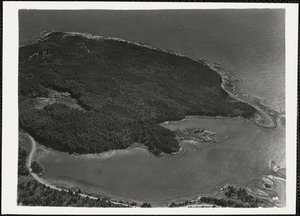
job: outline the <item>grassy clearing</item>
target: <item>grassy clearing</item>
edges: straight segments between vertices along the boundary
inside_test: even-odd
[[[48,105],[55,104],[53,103],[63,104],[70,108],[75,109],[80,111],[84,111],[84,108],[83,108],[78,104],[76,99],[71,97],[71,95],[67,92],[62,92],[56,91],[52,89],[48,89],[49,93],[47,97],[38,97],[36,98],[34,103],[35,109],[41,110]]]

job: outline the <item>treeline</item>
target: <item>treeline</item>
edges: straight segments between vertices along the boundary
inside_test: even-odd
[[[109,199],[102,197],[97,199],[91,199],[88,197],[85,198],[79,195],[79,193],[70,190],[65,192],[64,190],[60,191],[52,189],[51,188],[39,183],[34,180],[30,181],[24,182],[18,184],[18,199],[17,201],[18,205],[33,206],[59,206],[82,207],[125,207],[124,205],[112,203]]]
[[[225,196],[228,198],[238,199],[242,201],[243,202],[254,203],[258,202],[258,199],[254,199],[254,198],[251,194],[250,196],[246,190],[247,189],[241,188],[237,189],[232,186],[228,186],[227,189],[226,193],[225,191]]]
[[[43,168],[35,161],[34,160],[31,164],[31,168],[33,173],[37,174],[41,174],[43,172]]]
[[[87,153],[101,152],[111,149],[119,149],[126,148],[134,142],[144,143],[154,154],[176,152],[179,148],[174,133],[161,127],[157,123],[169,120],[181,120],[185,115],[236,116],[251,117],[255,111],[252,107],[232,99],[220,86],[222,81],[220,76],[208,67],[184,57],[180,57],[159,51],[117,41],[97,41],[78,36],[74,37],[66,36],[62,33],[57,32],[49,35],[46,40],[20,48],[19,63],[19,116],[20,126],[31,134],[40,142],[49,147],[66,152]],[[48,96],[47,88],[69,92],[87,112],[73,110],[61,104],[48,105],[41,111],[33,109],[34,100],[40,96]]]
[[[27,176],[29,173],[29,171],[26,165],[27,155],[27,154],[26,150],[23,149],[19,147],[18,154],[18,175]]]
[[[263,203],[257,198],[255,198],[246,191],[246,189],[242,188],[238,188],[238,189],[234,187],[229,185],[225,190],[226,190],[224,194],[226,197],[226,199],[221,198],[209,197],[205,196],[200,198],[200,201],[207,203],[212,203],[220,206],[227,207],[257,207],[261,205]]]
[[[218,198],[206,196],[200,198],[200,201],[205,203],[214,204],[223,207],[242,207],[246,208],[253,207],[258,207],[259,205],[259,201],[257,200],[251,203],[245,203],[240,201],[228,199]]]
[[[188,200],[186,200],[186,201],[178,203],[172,202],[173,203],[169,204],[169,207],[181,207],[186,206],[191,204],[195,204],[195,202]]]
[[[141,207],[145,207],[150,208],[151,206],[151,204],[146,202],[144,202],[141,206]]]
[[[195,205],[203,203],[211,204],[223,207],[258,207],[262,205],[262,201],[257,198],[255,198],[246,191],[246,189],[242,188],[237,189],[230,185],[225,188],[226,192],[223,194],[227,197],[225,198],[220,198],[208,196],[204,196],[200,197],[200,199],[196,201],[187,200],[183,202],[177,203],[173,202],[168,206],[171,207],[180,207],[195,204]]]

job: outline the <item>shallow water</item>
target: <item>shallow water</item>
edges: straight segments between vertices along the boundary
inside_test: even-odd
[[[273,160],[278,165],[284,165],[285,159],[284,131],[282,128],[268,129],[257,126],[253,122],[238,118],[233,119],[200,117],[189,117],[183,121],[171,122],[163,126],[172,130],[180,128],[189,128],[196,127],[227,134],[228,138],[218,143],[214,143],[196,148],[190,144],[182,144],[186,151],[181,155],[176,155],[168,157],[155,157],[143,148],[136,148],[116,154],[108,158],[88,158],[78,157],[64,153],[55,151],[39,158],[39,163],[44,167],[45,171],[41,177],[50,180],[58,185],[62,183],[95,192],[104,193],[118,197],[149,201],[161,201],[198,194],[211,193],[219,186],[227,183],[246,186],[253,180],[259,178],[263,175],[275,174],[269,167],[269,161]]]

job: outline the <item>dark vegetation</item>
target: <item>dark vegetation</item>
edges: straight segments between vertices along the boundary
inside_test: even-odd
[[[179,207],[186,206],[190,204],[194,204],[196,203],[189,200],[186,200],[186,201],[178,203],[173,202],[168,206],[171,207]]]
[[[199,201],[195,202],[187,201],[179,203],[172,202],[169,206],[170,207],[180,207],[190,205],[190,204],[195,205],[203,203],[211,204],[215,205],[213,207],[219,206],[224,207],[247,207],[245,208],[254,207],[258,207],[260,202],[259,201],[258,199],[254,200],[251,202],[243,202],[239,200],[228,199],[212,197],[208,196],[203,196],[205,197],[201,197]]]
[[[18,155],[18,175],[27,176],[29,173],[29,171],[27,167],[26,166],[27,153],[25,149],[19,148]]]
[[[221,198],[209,197],[202,197],[201,196],[200,201],[207,203],[215,204],[224,207],[258,207],[258,206],[263,203],[257,198],[255,198],[247,192],[245,188],[240,188],[238,189],[234,187],[229,185],[225,190],[225,193],[226,199]]]
[[[247,191],[243,188],[241,188],[237,189],[232,186],[228,186],[227,189],[226,193],[225,191],[225,196],[228,198],[232,198],[240,200],[244,202],[252,203],[256,201],[252,195],[249,195]]]
[[[158,155],[162,152],[169,153],[179,150],[179,146],[174,133],[158,125],[162,121],[183,119],[185,115],[230,116],[236,116],[251,117],[255,111],[251,106],[233,99],[221,88],[221,77],[204,64],[185,58],[123,42],[110,40],[98,41],[79,36],[67,36],[63,33],[55,32],[50,34],[42,41],[19,48],[19,119],[20,127],[32,135],[38,142],[55,149],[71,153],[89,153],[100,152],[112,149],[125,149],[134,142],[144,143],[152,153]],[[37,97],[48,96],[48,89],[70,92],[72,97],[77,99],[79,105],[84,108],[86,112],[79,111],[57,103],[47,106],[42,110],[34,109],[34,101]]]
[[[239,189],[232,187],[234,186],[229,186],[224,190],[226,190],[225,194],[226,198],[220,198],[207,196],[203,196],[197,201],[193,201],[187,200],[183,202],[177,203],[173,202],[168,206],[171,207],[177,207],[186,206],[190,204],[198,204],[205,203],[212,204],[223,207],[257,207],[261,205],[262,201],[257,198],[255,198],[251,195],[249,195],[247,191],[243,188],[239,188]]]
[[[40,174],[43,172],[43,168],[35,161],[34,160],[31,164],[31,168],[33,173]]]
[[[32,181],[25,181],[18,184],[18,199],[17,201],[18,205],[35,206],[59,206],[82,207],[125,207],[122,205],[113,203],[107,198],[102,197],[97,199],[98,200],[87,198],[81,197],[78,192],[70,191],[72,190],[66,191],[62,190],[62,191],[55,190],[48,187],[34,180],[30,180]]]
[[[146,202],[145,202],[140,206],[143,207],[149,207],[147,208],[151,207],[151,204]]]
[[[200,200],[201,202],[213,204],[223,207],[247,207],[245,208],[254,207],[258,207],[259,205],[259,201],[257,199],[254,201],[250,203],[245,203],[238,200],[227,199],[211,197],[205,196],[206,197],[201,197]]]

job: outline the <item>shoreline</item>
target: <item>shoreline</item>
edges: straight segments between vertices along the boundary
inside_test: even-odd
[[[272,129],[277,127],[277,121],[280,116],[280,113],[279,113],[275,110],[261,103],[260,99],[257,97],[244,94],[239,91],[234,84],[236,82],[240,80],[236,78],[224,71],[219,65],[220,64],[213,64],[206,60],[201,60],[203,64],[207,65],[208,67],[220,75],[222,79],[221,87],[228,95],[234,99],[247,104],[255,109],[256,109],[256,113],[254,115],[251,120],[256,124],[259,126]]]
[[[210,194],[202,194],[200,193],[192,194],[181,197],[170,198],[170,200],[152,201],[148,201],[138,200],[131,198],[123,197],[119,197],[112,194],[108,194],[104,192],[99,191],[95,192],[91,190],[87,190],[86,188],[79,187],[83,193],[79,196],[85,197],[89,197],[92,199],[99,199],[96,197],[106,197],[110,199],[117,200],[120,202],[110,200],[112,203],[115,202],[115,204],[120,204],[125,206],[132,207],[126,204],[127,203],[134,202],[139,203],[146,202],[150,202],[153,208],[154,207],[168,207],[171,202],[178,202],[181,200],[198,200],[196,199],[202,196],[210,196],[214,197],[214,193]],[[67,182],[66,181],[63,185],[59,183],[55,185],[55,182],[51,181],[47,181],[43,179],[37,175],[31,172],[30,173],[34,179],[41,183],[46,185],[53,189],[61,191],[63,190],[68,191],[68,189],[76,188],[73,186]],[[32,144],[32,148],[30,154],[32,159],[39,148],[41,146],[38,146],[33,137],[32,138],[29,134],[25,133],[25,134],[29,136]],[[139,145],[134,147],[130,149],[139,148],[140,148]],[[50,151],[54,149],[49,149],[45,148]],[[130,148],[128,151],[128,149],[124,151],[129,152]],[[170,157],[174,155],[166,155]],[[277,203],[276,199],[273,201]],[[26,163],[29,164],[30,160]],[[41,147],[45,147],[42,144]],[[281,194],[284,192],[280,192]],[[194,205],[190,205],[191,207]],[[274,206],[276,206],[275,203]]]
[[[106,151],[99,153],[93,153],[81,154],[73,153],[69,155],[71,155],[78,158],[93,159],[108,159],[115,156],[123,154],[127,154],[130,153],[131,150],[138,149],[147,151],[150,154],[154,156],[147,148],[147,147],[143,145],[138,143],[135,143],[125,149],[114,149]]]
[[[190,60],[198,62],[198,61],[189,57],[178,52],[173,51],[152,46],[144,42],[135,42],[127,40],[122,38],[112,37],[97,35],[85,32],[86,33],[80,32],[71,32],[65,31],[67,32],[59,31],[42,31],[37,37],[29,41],[25,44],[23,44],[19,45],[19,48],[24,47],[29,45],[33,45],[41,41],[47,40],[47,36],[52,33],[61,33],[63,34],[63,38],[67,36],[72,37],[76,36],[80,36],[88,39],[102,41],[106,40],[123,42],[125,43],[132,44],[137,46],[146,48],[174,55],[180,57],[184,57],[190,59]]]
[[[62,191],[67,191],[76,188],[80,189],[83,193],[77,193],[82,197],[88,197],[91,199],[97,200],[98,198],[105,197],[109,199],[111,203],[116,204],[123,205],[124,207],[128,207],[139,208],[139,206],[132,206],[126,203],[136,202],[137,204],[141,204],[145,202],[150,202],[152,207],[167,207],[173,201],[177,201],[182,199],[182,197],[172,198],[167,200],[155,201],[151,201],[134,199],[129,197],[122,197],[107,193],[103,191],[91,191],[81,187],[75,186],[67,182],[63,182],[56,184],[56,182],[52,180],[47,181],[38,175],[32,172],[32,171],[29,165],[32,161],[34,157],[39,157],[40,155],[35,153],[40,149],[45,152],[55,151],[57,150],[50,149],[42,145],[38,144],[31,135],[26,132],[23,133],[30,138],[32,147],[27,162],[27,167],[30,171],[30,175],[37,181],[42,184],[55,190]],[[135,148],[140,149],[145,149],[151,156],[156,157],[149,151],[148,151],[146,147],[140,147],[138,143],[138,146],[131,147],[131,146],[124,150],[111,150],[116,153],[110,153],[104,152],[102,157],[97,154],[96,155],[92,154],[89,158],[89,155],[84,158],[90,159],[94,159],[96,158],[103,159],[103,155],[105,157],[104,160],[115,155],[121,154],[125,152],[126,153]],[[167,156],[162,155],[157,157],[163,157],[174,156],[172,155],[165,155]],[[76,157],[82,157],[80,155],[69,154]],[[192,197],[196,197],[195,193],[194,195],[189,195]],[[198,193],[197,196],[198,198]]]
[[[25,133],[29,138],[31,142],[32,147],[29,155],[27,159],[27,161],[26,165],[29,170],[31,176],[37,181],[41,184],[42,184],[52,189],[60,191],[64,191],[68,192],[68,189],[61,188],[49,183],[40,177],[39,176],[39,175],[32,172],[31,165],[32,160],[35,153],[38,148],[37,147],[36,140],[35,142],[34,138],[27,133]],[[96,200],[100,197],[92,196],[87,194],[81,193],[79,193],[80,196],[84,198],[88,197],[88,198]],[[122,205],[125,207],[133,207],[127,204],[111,200],[109,201],[114,204]]]
[[[101,190],[95,190],[86,188],[75,183],[70,183],[66,180],[67,181],[56,182],[56,180],[45,180],[41,177],[33,173],[30,173],[33,177],[35,179],[41,183],[46,185],[53,189],[61,191],[63,190],[68,191],[69,189],[73,189],[78,188],[83,192],[79,195],[83,197],[89,196],[92,199],[96,199],[99,197],[105,197],[109,198],[112,203],[118,204],[122,204],[127,205],[127,203],[135,202],[139,204],[145,202],[150,202],[153,207],[167,207],[173,202],[177,203],[183,201],[189,200],[190,201],[194,201],[199,199],[199,197],[204,196],[214,197],[218,194],[219,190],[218,188],[210,193],[203,193],[187,194],[183,196],[180,196],[164,200],[150,201],[144,200],[140,200],[128,197],[122,197],[107,193]],[[35,156],[39,157],[38,149],[44,150],[44,147],[48,151],[57,151],[52,149],[48,149],[42,145],[35,143],[34,138],[29,135],[30,134],[24,133],[29,136],[32,142],[33,147],[31,151],[34,159],[34,155]],[[264,175],[267,177],[273,176],[271,179],[279,180],[281,182],[286,180],[277,175]],[[266,193],[264,197],[258,194],[251,190],[253,194],[259,197],[270,201],[272,198],[272,195],[269,199]],[[278,201],[274,200],[273,199],[273,203],[272,207],[275,207]],[[174,155],[167,155],[161,157],[171,157]],[[283,194],[283,192],[279,190],[280,194]],[[45,153],[40,152],[42,156]],[[224,185],[233,185],[227,183]],[[139,146],[131,148],[139,148]],[[190,204],[191,208],[194,204]],[[282,198],[282,195],[277,196]],[[90,159],[95,159],[93,158],[87,158]],[[282,167],[278,169],[283,169]],[[277,172],[274,170],[275,174]],[[237,185],[233,184],[237,187]]]

